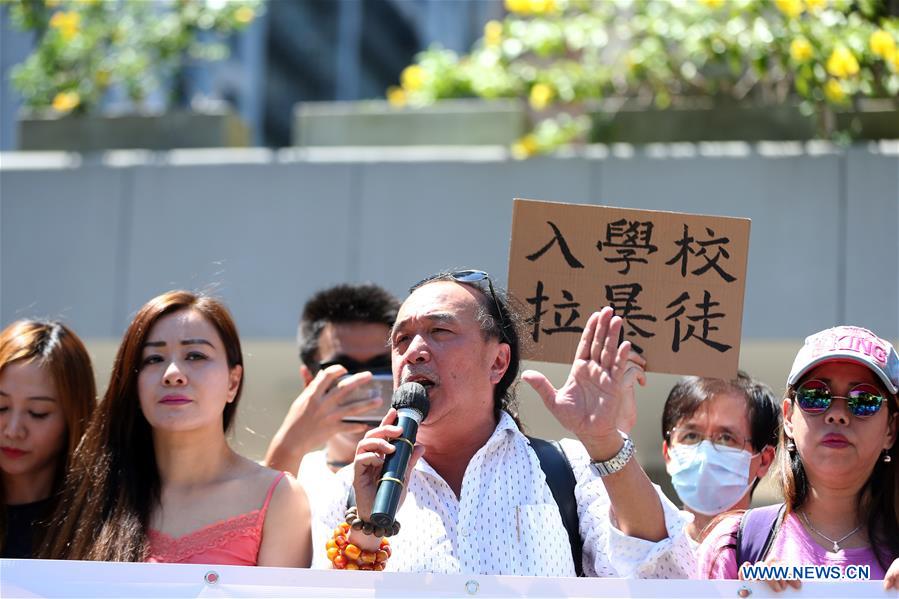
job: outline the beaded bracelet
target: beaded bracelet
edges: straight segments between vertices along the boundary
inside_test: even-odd
[[[359,531],[367,535],[373,535],[377,537],[388,537],[397,535],[400,529],[400,523],[395,521],[390,528],[377,527],[370,522],[363,521],[358,515],[357,507],[353,506],[347,509],[345,516],[346,523],[350,525],[353,530]]]
[[[375,551],[364,550],[348,541],[348,536],[351,526],[344,521],[335,528],[332,538],[326,544],[327,555],[334,568],[348,570],[383,571],[391,554],[391,549],[387,538],[381,538],[379,549]]]

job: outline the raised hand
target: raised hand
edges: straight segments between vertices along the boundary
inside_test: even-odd
[[[613,315],[613,310],[607,307],[590,316],[577,348],[574,361],[565,384],[557,391],[543,374],[535,371],[525,371],[521,377],[538,392],[547,408],[565,428],[574,434],[589,448],[593,445],[610,447],[621,442],[617,429],[619,413],[628,384],[629,357],[631,353],[631,343],[626,341],[619,346],[618,341],[623,323],[622,319]],[[630,363],[630,369],[640,364],[635,361]]]
[[[265,462],[270,467],[281,470],[286,470],[296,475],[303,455],[321,446],[333,435],[339,433],[362,433],[368,427],[363,424],[342,422],[344,418],[365,413],[381,404],[383,398],[344,404],[344,399],[350,392],[371,380],[371,373],[363,372],[341,379],[347,372],[343,366],[333,365],[318,372],[293,402],[281,426],[275,435],[268,449]]]
[[[625,369],[623,394],[616,425],[619,430],[625,433],[630,433],[636,423],[637,417],[636,394],[635,385],[646,386],[646,376],[645,371],[646,361],[632,346],[628,359],[628,363]]]

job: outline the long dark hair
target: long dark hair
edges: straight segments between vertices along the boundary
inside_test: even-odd
[[[90,423],[83,442],[76,453],[63,498],[54,518],[53,529],[42,552],[47,558],[113,561],[140,561],[145,560],[147,532],[152,512],[159,504],[161,485],[154,452],[151,428],[140,408],[137,385],[144,345],[153,326],[162,317],[183,310],[193,310],[203,315],[218,332],[224,346],[229,369],[242,364],[242,354],[236,327],[227,309],[215,299],[185,291],[171,291],[150,300],[140,309],[128,328],[117,353],[106,394]],[[242,378],[235,397],[223,410],[223,429],[227,432],[231,427],[243,384]]]
[[[73,331],[59,322],[36,320],[19,320],[6,327],[0,334],[0,372],[12,363],[34,363],[46,370],[53,381],[66,426],[66,439],[64,449],[59,456],[50,497],[56,497],[62,488],[69,462],[81,438],[96,404],[96,388],[89,354],[82,342]],[[0,483],[0,550],[5,546],[7,527],[5,490]]]
[[[858,506],[860,520],[866,524],[873,553],[885,572],[894,560],[899,558],[899,443],[895,441],[886,453],[891,458],[889,462],[878,459],[868,479],[860,491]],[[809,481],[799,454],[782,429],[779,442],[778,461],[780,481],[788,512],[796,511],[804,505],[808,498],[810,490]],[[899,397],[886,393],[889,418],[899,418]],[[794,387],[788,386],[784,399],[793,403],[792,409],[796,409]]]

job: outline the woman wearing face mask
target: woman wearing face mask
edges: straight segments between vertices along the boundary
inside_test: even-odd
[[[79,338],[68,328],[57,322],[20,320],[0,332],[0,482],[0,558],[30,558],[44,536],[47,520],[52,513],[71,457],[79,441],[96,402],[94,378],[88,353]]]
[[[752,494],[759,480],[765,475],[773,461],[781,421],[780,408],[770,388],[741,371],[735,379],[729,381],[709,378],[686,377],[673,387],[663,408],[662,429],[663,438],[662,453],[673,485],[686,510],[693,515],[693,520],[685,528],[696,548],[702,532],[715,516],[730,509],[748,509]]]
[[[871,579],[884,579],[885,588],[899,588],[899,452],[896,444],[899,383],[899,357],[892,346],[869,331],[858,327],[840,326],[808,336],[792,367],[783,404],[784,424],[780,440],[779,457],[785,502],[780,514],[764,526],[742,526],[741,538],[767,538],[750,560],[795,565],[838,566],[844,573],[847,566],[869,566]],[[710,578],[737,578],[740,573],[737,552],[744,544],[736,538],[742,516],[725,516],[703,541],[698,558],[699,576]],[[777,591],[788,585],[799,588],[799,580],[770,582]]]
[[[117,355],[104,401],[99,405],[76,456],[45,556],[53,558],[114,561],[139,561],[276,566],[308,566],[311,558],[309,515],[305,492],[294,479],[238,455],[228,444],[226,434],[232,425],[243,382],[243,362],[237,330],[226,308],[215,299],[174,290],[150,300],[138,312],[124,336]]]

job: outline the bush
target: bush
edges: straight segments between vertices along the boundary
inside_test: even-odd
[[[506,0],[507,18],[485,24],[484,35],[464,57],[436,46],[422,53],[402,74],[400,85],[388,90],[387,99],[394,105],[422,106],[447,97],[520,98],[530,106],[533,129],[512,148],[519,157],[547,151],[585,136],[591,122],[584,114],[584,106],[609,97],[626,97],[637,103],[662,109],[702,97],[717,103],[751,102],[759,104],[798,102],[805,115],[817,114],[822,135],[833,134],[831,112],[851,109],[862,97],[896,99],[899,94],[899,19],[889,14],[885,0]]]
[[[123,89],[134,109],[140,109],[149,95],[158,88],[170,88],[168,105],[179,94],[179,75],[186,62],[194,60],[218,60],[227,57],[227,47],[222,43],[199,41],[205,33],[226,35],[244,28],[255,18],[260,7],[260,0],[169,0],[154,2],[143,0],[0,0],[9,7],[14,22],[20,29],[36,32],[36,44],[33,53],[12,71],[12,82],[22,95],[26,107],[34,112],[63,114],[96,112],[111,88]]]

